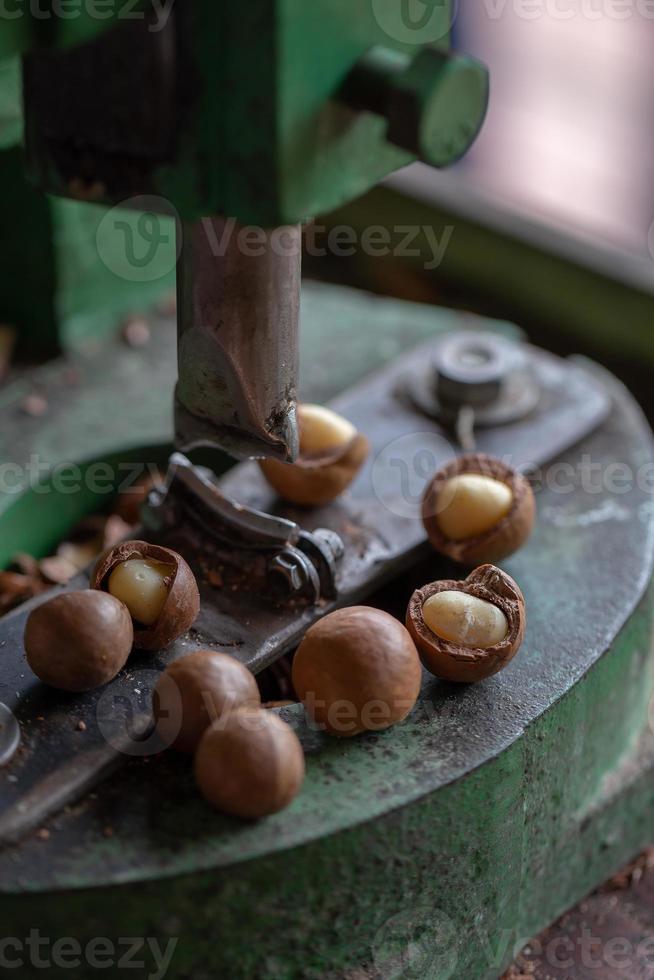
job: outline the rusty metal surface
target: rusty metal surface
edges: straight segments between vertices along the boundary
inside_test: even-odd
[[[429,360],[433,343],[412,352],[333,402],[371,440],[371,458],[347,495],[328,507],[307,511],[282,505],[265,484],[256,464],[241,464],[220,481],[223,490],[239,502],[293,520],[309,533],[325,527],[337,533],[346,547],[336,578],[338,596],[313,602],[302,597],[280,602],[271,588],[266,556],[223,545],[208,536],[202,526],[189,522],[151,537],[182,553],[194,568],[200,585],[202,610],[194,628],[171,648],[150,659],[132,658],[128,669],[104,690],[73,698],[48,691],[36,683],[22,660],[22,633],[27,609],[8,619],[4,627],[5,652],[0,664],[0,698],[13,708],[28,736],[14,763],[17,779],[0,785],[0,841],[10,842],[43,819],[47,812],[73,799],[92,782],[92,771],[111,767],[119,758],[135,722],[147,728],[150,690],[158,672],[170,661],[200,646],[227,650],[256,673],[296,645],[310,624],[330,609],[359,601],[430,554],[418,509],[423,486],[433,470],[457,450],[434,422],[417,413],[406,393],[407,380]],[[610,402],[603,385],[584,369],[541,352],[532,352],[541,377],[548,382],[537,414],[527,422],[479,431],[479,449],[509,459],[523,468],[544,463],[558,453],[563,442],[574,443],[594,429],[605,416]],[[73,775],[66,766],[73,754],[77,760]],[[74,723],[81,719],[86,727],[82,738]],[[31,793],[29,809],[24,806],[24,794]],[[140,667],[138,684],[133,672]]]
[[[243,229],[231,219],[206,219],[185,224],[177,231],[184,237],[178,270],[179,378],[177,389],[177,443],[183,450],[203,445],[218,446],[241,458],[264,455],[294,460],[299,446],[295,410],[298,384],[298,334],[300,298],[301,226],[255,231],[257,242],[244,247],[242,241]]]

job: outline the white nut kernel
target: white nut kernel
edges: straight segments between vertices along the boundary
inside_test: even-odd
[[[164,580],[173,573],[174,568],[170,565],[150,559],[133,558],[121,563],[113,570],[108,583],[108,592],[126,605],[133,619],[146,626],[153,626],[159,618],[169,593],[169,587]]]
[[[486,649],[501,643],[507,636],[509,629],[507,618],[501,609],[489,602],[460,591],[443,591],[432,596],[425,602],[422,608],[423,619],[428,628],[440,638],[464,647]]]
[[[350,443],[356,434],[356,429],[348,420],[323,406],[308,404],[301,404],[298,410],[298,414],[300,429],[300,447],[302,456],[317,457],[329,453]]]
[[[464,473],[447,480],[439,494],[436,505],[438,526],[445,537],[451,540],[466,540],[485,533],[499,523],[510,511],[513,503],[513,493],[508,485],[498,480],[477,474]]]

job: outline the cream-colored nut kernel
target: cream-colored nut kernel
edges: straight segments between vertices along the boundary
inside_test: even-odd
[[[465,473],[451,478],[444,484],[437,501],[437,523],[443,535],[451,540],[466,540],[485,533],[499,523],[510,511],[513,503],[513,493],[508,485],[498,480],[478,474]]]
[[[108,584],[108,592],[126,605],[133,619],[146,626],[153,626],[159,618],[169,593],[169,586],[166,581],[174,571],[173,566],[150,559],[133,558],[119,564],[111,574]]]
[[[486,649],[501,643],[508,634],[509,626],[506,616],[498,607],[487,601],[460,591],[444,591],[435,594],[426,601],[422,608],[422,615],[424,622],[430,630],[442,639],[460,646],[471,648]]]
[[[298,410],[298,414],[300,429],[300,450],[302,456],[311,457],[317,457],[330,453],[339,448],[346,446],[356,436],[356,429],[349,421],[336,413],[322,406],[309,404],[301,404]]]

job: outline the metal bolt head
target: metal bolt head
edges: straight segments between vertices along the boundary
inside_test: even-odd
[[[487,69],[474,59],[432,46],[422,49],[406,70],[398,74],[393,80],[389,110],[388,139],[432,166],[443,167],[453,163],[464,155],[479,133],[487,111],[489,94],[489,78]]]

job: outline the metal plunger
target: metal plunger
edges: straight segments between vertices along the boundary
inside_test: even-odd
[[[178,447],[187,450],[201,445],[218,446],[238,457],[272,456],[293,461],[298,451],[296,408],[298,373],[298,337],[301,267],[301,225],[271,229],[245,229],[232,219],[206,218],[177,228],[183,239],[178,268],[179,378],[176,394],[176,436]]]

